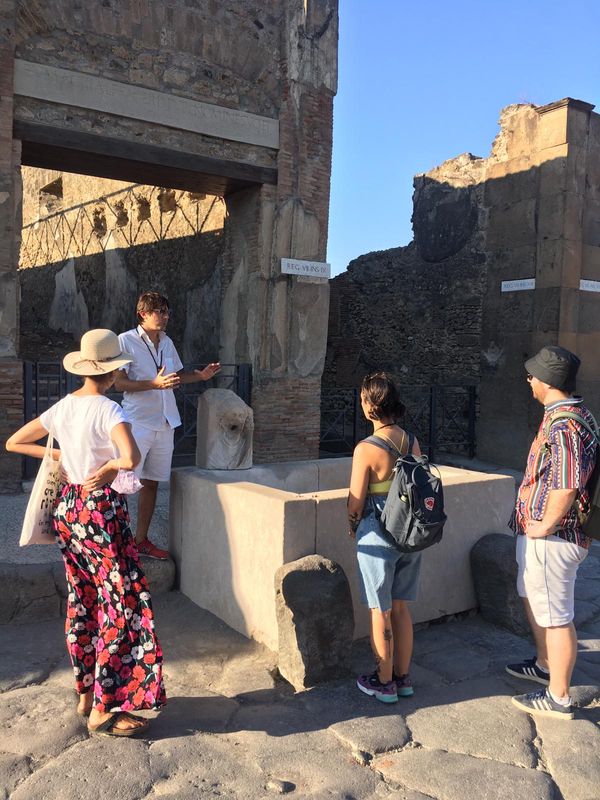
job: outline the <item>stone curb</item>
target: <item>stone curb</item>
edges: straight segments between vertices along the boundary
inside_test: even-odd
[[[0,624],[23,624],[48,620],[64,616],[66,603],[66,586],[63,562],[56,562],[44,564],[18,564],[7,562],[0,562],[0,584],[2,588],[0,595]],[[157,595],[172,590],[175,582],[175,565],[172,559],[163,562],[142,557],[142,563],[153,594]]]

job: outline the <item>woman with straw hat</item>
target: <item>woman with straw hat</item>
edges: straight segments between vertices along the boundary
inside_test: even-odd
[[[61,446],[54,453],[69,481],[61,487],[54,512],[54,531],[65,563],[68,588],[66,635],[79,699],[78,712],[88,717],[89,732],[131,737],[148,729],[149,721],[128,712],[135,710],[160,708],[166,701],[162,675],[162,652],[154,631],[154,620],[147,581],[140,567],[137,550],[131,533],[125,497],[110,486],[121,470],[132,470],[140,460],[140,454],[122,408],[104,395],[114,383],[115,371],[132,361],[120,348],[118,338],[111,330],[97,329],[83,334],[80,351],[67,354],[62,362],[66,370],[83,378],[83,386],[60,400],[40,416],[25,425],[7,440],[6,450],[42,459],[44,447],[36,443],[51,431]]]

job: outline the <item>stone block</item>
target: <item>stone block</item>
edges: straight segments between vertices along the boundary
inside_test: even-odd
[[[148,581],[151,594],[154,596],[169,591],[173,588],[175,580],[175,563],[172,558],[162,561],[157,560],[142,556],[141,559],[142,567]]]
[[[581,277],[585,279],[600,280],[600,246],[595,246],[584,243],[582,247],[582,262]]]
[[[585,147],[588,143],[588,139],[590,123],[590,109],[584,109],[570,106],[568,110],[567,123],[567,139],[570,146]]]
[[[552,239],[542,238],[538,244],[538,251],[537,268],[535,274],[536,284],[536,288],[557,287],[561,285],[563,256],[564,238],[560,238]]]
[[[247,469],[252,467],[252,441],[254,426],[252,409],[233,391],[226,389],[208,389],[198,398],[197,415],[197,432],[196,465],[204,469]]]
[[[568,109],[566,106],[559,106],[540,115],[537,130],[537,139],[536,143],[538,151],[548,148],[567,143],[567,131]]]
[[[530,631],[523,605],[516,588],[517,566],[515,555],[515,538],[505,534],[493,533],[481,538],[471,550],[471,566],[475,591],[481,615],[486,621],[507,629],[520,636],[528,635]]]
[[[598,382],[598,353],[600,349],[600,335],[597,329],[597,321],[600,316],[600,294],[590,293],[590,297],[583,296],[581,300],[580,319],[580,330],[577,336],[577,344],[575,350],[582,362],[577,375],[577,391],[582,393],[585,382],[592,383],[583,397],[598,397],[597,388],[590,392],[591,387]]]
[[[514,202],[519,199],[534,198],[538,192],[538,174],[539,168],[528,159],[514,159],[509,162],[501,162],[490,166],[487,172],[484,193],[484,203],[489,206],[500,206]]]
[[[345,675],[349,669],[354,623],[351,594],[345,573],[339,565],[318,555],[312,555],[281,566],[275,574],[275,590],[279,648],[278,668],[282,676],[298,690]]]
[[[12,563],[2,563],[0,567],[0,582],[3,588],[0,601],[0,624],[13,623],[28,623],[51,619],[61,615],[61,600],[53,574],[52,565],[42,564],[28,564],[16,565]]]
[[[530,198],[490,207],[487,237],[487,244],[490,249],[509,249],[516,246],[534,244],[537,239],[537,201],[533,198]]]

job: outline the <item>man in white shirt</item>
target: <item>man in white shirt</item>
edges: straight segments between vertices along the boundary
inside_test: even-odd
[[[138,300],[136,310],[139,324],[136,328],[121,334],[119,338],[121,350],[133,357],[133,362],[118,372],[114,387],[123,393],[123,408],[132,426],[132,432],[142,456],[137,472],[142,484],[138,500],[136,539],[140,554],[162,560],[168,558],[168,552],[157,547],[147,539],[149,526],[154,512],[159,481],[169,481],[175,428],[181,424],[173,389],[181,384],[210,380],[220,369],[219,363],[212,363],[203,369],[186,373],[172,340],[165,333],[170,314],[168,299],[156,292],[144,292]]]

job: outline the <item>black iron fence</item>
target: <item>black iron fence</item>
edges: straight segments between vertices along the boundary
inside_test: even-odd
[[[441,451],[467,455],[472,458],[475,454],[475,426],[477,395],[476,385],[430,385],[400,387],[400,393],[406,408],[401,424],[416,435],[423,451],[433,460]],[[351,454],[356,443],[367,436],[372,430],[372,426],[363,415],[360,400],[360,390],[356,388],[321,388],[321,425],[320,448],[322,457]]]
[[[197,404],[199,395],[209,387],[231,389],[249,405],[251,399],[252,373],[250,364],[222,364],[220,373],[210,381],[182,385],[175,390],[175,396],[183,425],[175,429],[173,466],[181,466],[193,463],[195,455]],[[24,416],[26,422],[36,417],[64,396],[81,386],[81,379],[65,370],[60,362],[40,362],[25,361],[23,366],[24,370]],[[36,459],[24,458],[23,477],[27,479],[35,476],[39,463]],[[123,399],[119,392],[110,392],[107,396],[119,402]],[[200,364],[186,365],[186,370],[201,369],[206,365]]]

